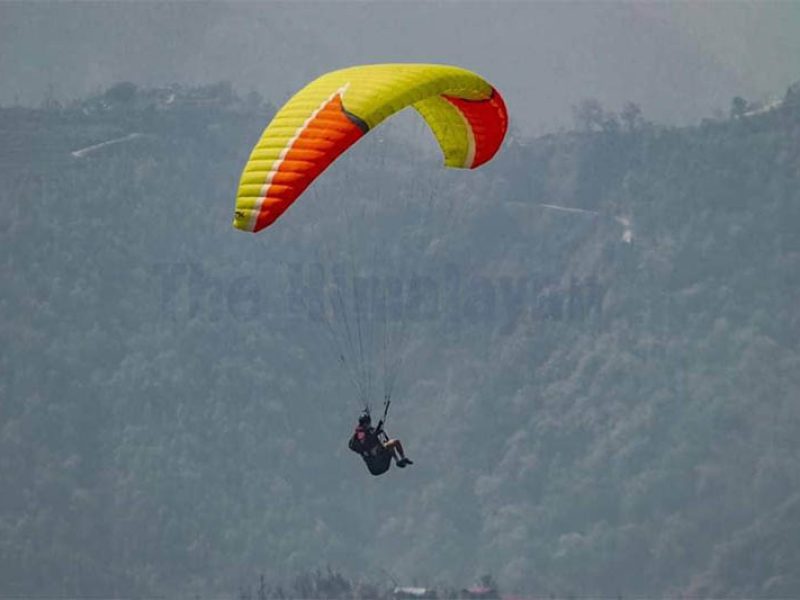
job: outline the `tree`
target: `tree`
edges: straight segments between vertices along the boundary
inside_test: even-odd
[[[577,107],[573,107],[573,114],[577,128],[585,132],[589,132],[602,129],[607,118],[604,110],[601,104],[597,99],[592,98],[588,98],[581,101]]]
[[[620,114],[625,130],[629,132],[633,132],[640,128],[643,122],[642,113],[641,109],[638,104],[631,102],[627,102],[624,106]]]
[[[732,99],[730,113],[731,118],[740,118],[744,115],[748,108],[748,104],[746,100],[739,96],[737,96]]]
[[[137,86],[130,82],[120,82],[107,89],[105,93],[105,98],[113,104],[126,104],[132,102],[136,97],[138,90]]]
[[[787,106],[791,106],[800,105],[800,81],[799,81],[792,84],[787,90],[784,100],[783,104]]]

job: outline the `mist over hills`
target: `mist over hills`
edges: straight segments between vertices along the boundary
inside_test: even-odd
[[[800,312],[800,104],[794,87],[781,104],[763,112],[734,102],[734,114],[687,128],[659,127],[629,108],[616,115],[588,102],[577,112],[580,130],[537,138],[514,135],[494,161],[474,172],[444,170],[431,147],[401,125],[383,124],[332,166],[271,230],[252,237],[229,227],[240,166],[275,108],[256,95],[242,99],[227,85],[146,89],[123,83],[66,106],[0,109],[0,236],[2,240],[0,310],[0,595],[232,595],[264,574],[270,582],[325,565],[379,587],[388,581],[458,587],[490,572],[504,591],[538,595],[791,597],[800,594],[800,436]],[[402,359],[388,428],[406,444],[415,467],[372,480],[345,444],[359,407],[351,381],[328,337],[319,312],[330,308],[331,280],[349,268],[395,301],[387,320],[404,334],[394,351]]]

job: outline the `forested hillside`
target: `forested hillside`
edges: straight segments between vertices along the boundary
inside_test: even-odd
[[[0,110],[0,595],[232,597],[263,574],[270,581],[326,565],[377,587],[404,584],[460,587],[489,572],[505,591],[540,595],[790,597],[800,595],[800,107],[796,94],[770,110],[679,129],[647,124],[636,111],[584,120],[581,130],[531,140],[512,135],[494,162],[474,172],[444,170],[430,140],[406,120],[381,126],[332,166],[274,227],[254,236],[230,227],[239,171],[274,109],[254,95],[241,100],[225,84],[198,89],[141,90],[122,83],[93,98],[68,106]],[[399,364],[388,430],[402,439],[416,465],[373,479],[345,445],[360,407],[336,329],[331,282],[343,271],[355,274],[392,303],[380,319],[400,334],[391,341]],[[376,379],[368,390],[379,407],[384,393]]]

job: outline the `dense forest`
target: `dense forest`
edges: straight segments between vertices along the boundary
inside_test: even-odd
[[[377,597],[397,584],[459,591],[491,573],[502,591],[516,595],[798,597],[800,582],[800,90],[791,87],[783,102],[760,110],[735,98],[730,113],[683,129],[650,124],[633,104],[614,114],[589,100],[576,108],[576,130],[528,140],[513,130],[495,161],[473,172],[442,169],[432,139],[413,118],[384,124],[334,164],[275,226],[254,236],[230,227],[239,171],[275,108],[254,93],[241,99],[227,84],[147,90],[126,83],[67,106],[49,97],[40,108],[0,108],[0,596]],[[343,310],[331,310],[336,274],[345,271],[370,284],[362,312],[390,329],[396,377],[388,430],[402,440],[416,465],[373,479],[345,445],[361,405],[340,344]],[[365,391],[379,407],[384,392],[376,376]],[[380,339],[359,358],[367,369]],[[359,295],[344,286],[343,306]]]

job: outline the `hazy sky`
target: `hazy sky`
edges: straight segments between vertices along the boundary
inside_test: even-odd
[[[506,97],[514,124],[527,132],[544,132],[571,125],[571,107],[586,97],[596,97],[609,109],[619,109],[628,99],[640,103],[647,117],[662,122],[693,122],[719,108],[726,110],[735,94],[751,99],[782,95],[790,82],[800,79],[800,2],[629,3],[433,2],[169,2],[39,2],[14,3],[0,2],[0,103],[38,104],[51,84],[58,98],[69,99],[102,89],[124,79],[146,86],[177,82],[191,84],[230,80],[243,92],[253,88],[279,104],[311,78],[327,70],[353,64],[390,61],[454,63],[475,70],[496,85]]]

